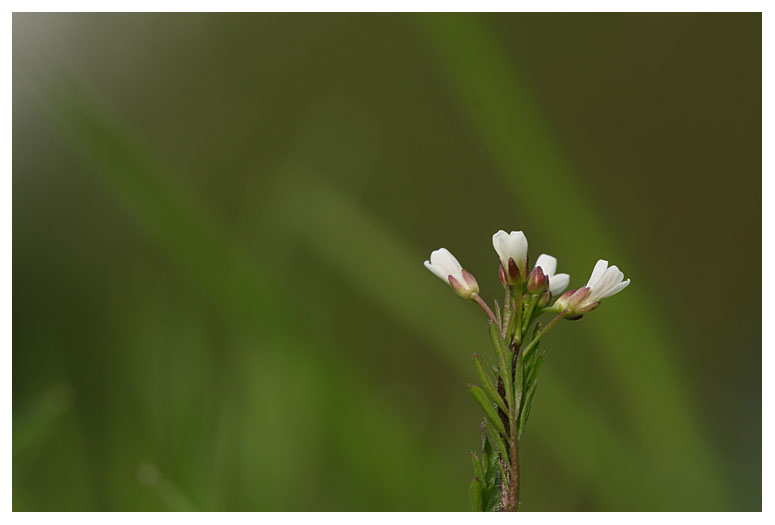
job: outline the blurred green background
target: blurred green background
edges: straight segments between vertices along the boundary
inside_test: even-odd
[[[498,229],[526,231],[533,257],[548,251],[581,287],[598,257],[619,265],[633,285],[579,322],[562,323],[543,344],[549,351],[522,450],[522,510],[761,510],[761,15],[757,14],[14,14],[13,22],[13,507],[22,510],[468,510],[469,450],[478,447],[480,411],[464,388],[475,379],[471,353],[490,354],[485,317],[473,304],[461,300],[421,265],[433,248],[448,247],[477,278],[487,301],[501,296],[490,237]]]

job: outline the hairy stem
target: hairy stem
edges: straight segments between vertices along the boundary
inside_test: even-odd
[[[479,306],[485,311],[490,319],[496,326],[500,326],[497,319],[492,311],[489,307],[481,298],[478,294],[473,294],[472,298],[476,301]]]
[[[516,427],[512,433],[511,440],[511,480],[510,489],[511,511],[515,512],[518,511],[519,499],[520,472],[519,469],[519,444],[518,433]]]
[[[522,309],[522,290],[520,285],[520,289],[513,289],[514,293],[514,312],[512,315],[516,316],[516,328],[514,336],[518,345],[519,343],[520,345],[522,336],[521,331]]]

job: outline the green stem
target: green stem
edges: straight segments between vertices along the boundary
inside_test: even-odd
[[[505,289],[502,320],[503,322],[501,328],[502,335],[504,339],[506,339],[511,321],[512,320],[511,315],[512,312],[510,307],[511,305],[511,289],[508,285]]]
[[[523,337],[527,333],[532,317],[534,309],[541,295],[535,295],[531,297],[530,302],[526,311],[525,318],[522,324],[521,331]]]
[[[522,309],[522,289],[521,285],[519,290],[515,290],[512,288],[514,295],[514,313],[511,315],[516,315],[516,328],[515,333],[516,341],[518,345],[521,343],[522,335],[521,331]]]
[[[489,307],[481,298],[478,294],[473,294],[472,299],[474,299],[479,305],[487,314],[490,319],[496,326],[500,326],[497,319],[492,311]]]
[[[519,459],[519,441],[517,433],[515,428],[511,437],[511,480],[510,489],[511,511],[515,512],[518,511],[520,482]]]

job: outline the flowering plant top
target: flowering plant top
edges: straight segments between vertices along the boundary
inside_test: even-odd
[[[498,275],[505,292],[502,307],[494,300],[494,310],[481,298],[477,281],[445,247],[434,251],[424,265],[433,273],[448,284],[459,297],[476,302],[488,316],[491,343],[494,349],[497,365],[488,371],[480,356],[474,353],[473,361],[483,386],[468,385],[469,392],[482,409],[485,416],[481,426],[483,439],[481,454],[471,453],[475,476],[469,489],[474,510],[491,511],[499,510],[517,511],[519,503],[519,442],[529,415],[537,383],[537,376],[545,355],[539,348],[540,339],[562,319],[576,320],[599,306],[602,301],[622,291],[630,282],[616,266],[609,266],[606,260],[598,260],[585,286],[562,293],[570,283],[570,275],[557,272],[557,259],[547,254],[539,255],[534,266],[530,269],[527,238],[522,231],[507,232],[500,230],[492,236],[492,243],[499,259]],[[547,312],[555,315],[545,326],[538,319]]]

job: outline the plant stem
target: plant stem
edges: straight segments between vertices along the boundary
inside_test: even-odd
[[[472,298],[477,302],[482,309],[486,312],[490,319],[496,326],[500,326],[497,319],[492,311],[489,307],[481,298],[478,294],[473,294]]]
[[[522,327],[520,329],[523,337],[525,335],[529,327],[535,306],[540,296],[531,296],[531,299],[528,305],[527,309],[525,313],[525,318],[522,323]]]
[[[519,498],[519,451],[517,421],[518,411],[515,405],[509,416],[510,424],[509,441],[510,449],[509,453],[510,465],[510,474],[508,492],[502,508],[508,511],[515,512],[518,510]]]
[[[514,290],[515,294],[514,303],[515,304],[513,316],[516,316],[516,325],[515,336],[518,346],[521,342],[522,336],[521,330],[522,310],[522,290],[520,285],[520,290]]]
[[[507,286],[505,290],[502,320],[501,330],[503,338],[506,339],[511,321],[511,316],[512,312],[510,307],[511,305],[511,289]]]
[[[511,443],[511,472],[510,497],[512,506],[510,510],[514,512],[518,511],[519,499],[520,472],[519,469],[519,441],[516,429],[512,430]]]

